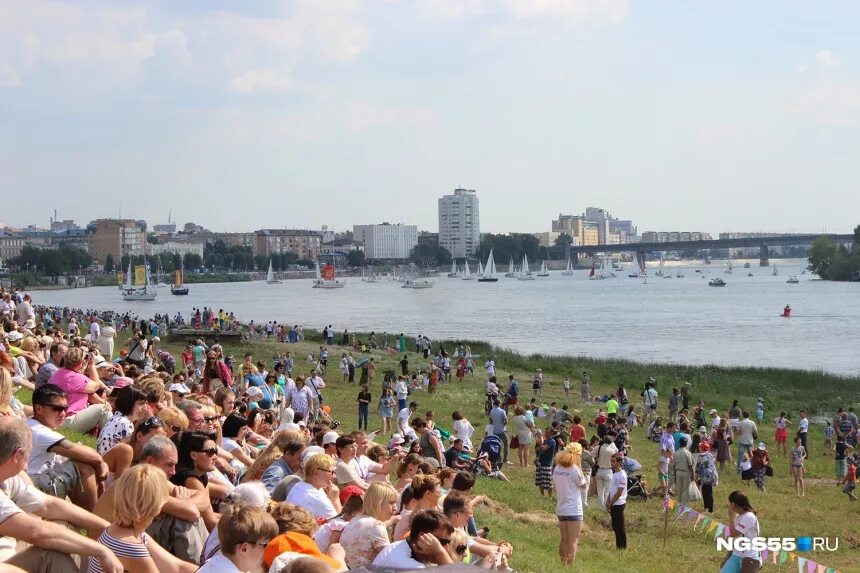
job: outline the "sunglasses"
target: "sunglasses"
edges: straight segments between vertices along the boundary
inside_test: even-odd
[[[152,416],[143,421],[142,427],[162,427],[163,425],[159,418],[155,416]]]
[[[193,450],[199,453],[203,453],[210,457],[216,455],[218,450],[216,449],[218,448],[211,448],[207,449]]]
[[[316,468],[319,470],[317,471],[322,471],[328,473],[332,475],[334,475],[336,474],[336,470],[328,470],[320,468]]]
[[[219,419],[219,417],[215,416],[211,417],[205,417],[202,419],[206,422],[213,422]]]
[[[44,407],[49,408],[55,412],[57,413],[61,412],[65,412],[68,410],[68,406],[59,405],[53,404],[38,404]]]

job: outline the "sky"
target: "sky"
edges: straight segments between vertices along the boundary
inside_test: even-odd
[[[482,232],[545,232],[559,213],[577,214],[594,205],[636,223],[640,230],[850,232],[860,221],[860,34],[860,3],[850,1],[662,2],[639,0],[189,0],[178,2],[0,0],[0,218],[10,225],[47,224],[53,213],[80,223],[121,215],[163,224],[171,211],[180,225],[191,220],[215,231],[248,231],[261,228],[351,228],[353,224],[400,222],[437,232],[437,198],[459,187],[478,190]]]

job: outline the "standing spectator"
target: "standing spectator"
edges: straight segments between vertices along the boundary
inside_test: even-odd
[[[842,480],[841,485],[843,485],[842,491],[847,494],[851,501],[856,501],[858,497],[853,493],[856,488],[857,475],[856,470],[858,461],[852,456],[848,461],[845,477]]]
[[[536,433],[535,448],[537,454],[536,458],[535,473],[535,485],[538,487],[542,497],[545,495],[552,496],[553,481],[552,476],[552,465],[556,449],[557,442],[550,432],[545,438],[541,431],[537,429]]]
[[[837,433],[837,441],[833,449],[835,461],[835,472],[837,480],[842,480],[846,474],[847,468],[846,463],[847,453],[853,449],[851,446],[845,443],[844,437],[841,433]]]
[[[552,478],[557,497],[556,512],[558,518],[561,537],[559,547],[559,551],[562,563],[566,565],[574,565],[583,518],[582,491],[587,489],[588,484],[580,466],[581,462],[582,446],[575,441],[555,456],[555,467],[552,473]]]
[[[514,415],[512,419],[513,431],[518,441],[518,453],[519,465],[522,467],[529,467],[528,458],[531,452],[531,448],[533,432],[535,428],[533,423],[529,421],[525,418],[525,410],[520,406],[515,406]]]
[[[613,455],[611,459],[612,474],[610,492],[609,498],[606,501],[606,509],[610,512],[612,525],[616,540],[616,548],[621,549],[626,549],[627,545],[624,511],[626,506],[627,490],[627,474],[622,468],[622,457],[618,455]]]
[[[797,495],[803,498],[804,494],[804,480],[803,482],[805,460],[808,458],[808,454],[799,435],[795,440],[795,445],[791,452],[791,472],[794,479],[794,484]]]
[[[700,443],[700,449],[696,466],[696,476],[701,489],[702,496],[705,508],[709,513],[713,513],[714,507],[713,488],[717,486],[719,477],[715,462],[709,446],[707,442]]]
[[[785,416],[787,415],[783,410],[778,417],[773,421],[776,428],[775,434],[776,448],[777,455],[779,455],[781,450],[783,455],[787,455],[787,450],[786,445],[788,432],[786,427],[792,423]]]
[[[590,401],[590,391],[589,387],[590,383],[590,378],[587,371],[583,371],[581,382],[581,396],[583,401],[588,402]]]
[[[760,526],[755,511],[752,507],[747,496],[741,492],[736,490],[729,495],[728,500],[729,534],[733,537],[741,537],[751,540],[760,536]],[[754,549],[750,548],[745,550],[735,549],[725,558],[720,573],[731,573],[749,571],[758,571],[761,566],[762,561],[760,553]]]
[[[509,438],[506,427],[507,421],[507,416],[504,410],[500,406],[498,399],[493,399],[493,407],[489,414],[492,424],[493,434],[500,438],[502,443],[503,455],[503,463],[508,464],[509,446]]]
[[[591,452],[596,464],[598,468],[596,475],[598,503],[601,508],[607,505],[607,500],[611,494],[613,474],[612,459],[618,451],[616,446],[610,436],[606,434],[603,438],[601,443]]]
[[[358,429],[362,429],[362,423],[365,431],[368,429],[369,405],[371,401],[371,395],[368,389],[368,384],[362,384],[361,391],[358,395],[357,399],[358,403]]]
[[[757,426],[754,421],[749,419],[749,411],[743,410],[741,416],[741,420],[737,422],[738,442],[737,462],[739,467],[744,453],[750,454],[754,443],[758,436]],[[730,420],[733,412],[730,409]]]
[[[767,472],[767,469],[770,465],[771,461],[764,442],[760,442],[757,448],[753,449],[751,453],[751,458],[753,475],[756,485],[760,491],[765,491],[765,480]]]
[[[382,423],[382,435],[387,435],[391,433],[391,420],[393,416],[394,399],[391,395],[391,390],[387,388],[384,388],[378,402],[378,415],[380,416]]]
[[[797,437],[801,438],[801,443],[804,449],[808,452],[807,436],[808,434],[809,421],[805,410],[801,410],[799,414],[800,414],[800,418],[798,422]]]
[[[692,501],[690,494],[691,488],[696,486],[692,482],[694,475],[694,468],[692,455],[688,448],[687,438],[683,436],[680,440],[680,447],[674,452],[673,457],[672,466],[675,485],[679,503],[688,504]]]

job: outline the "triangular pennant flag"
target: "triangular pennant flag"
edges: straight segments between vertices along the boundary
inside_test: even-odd
[[[763,549],[762,552],[762,563],[763,563],[767,560],[769,553],[768,549]]]
[[[816,573],[825,573],[826,568],[824,565],[820,564],[817,565]]]
[[[797,557],[798,565],[798,573],[806,573],[806,569],[805,565],[807,560],[805,558],[801,557]]]
[[[723,531],[725,527],[723,524],[719,524],[716,531],[715,538],[718,537],[722,536]]]
[[[779,563],[781,564],[785,563],[788,559],[788,553],[784,550],[783,549],[780,553],[779,558]]]
[[[724,536],[727,540],[728,539],[731,537],[731,530],[729,526],[726,526],[724,530]]]
[[[778,554],[777,550],[772,553],[772,562],[775,566],[777,564]]]
[[[678,504],[677,507],[676,511],[679,515],[683,514],[686,509],[686,506],[683,504]]]
[[[811,560],[807,560],[806,566],[807,570],[807,573],[815,573],[817,568],[817,563]]]
[[[705,516],[703,514],[699,514],[696,519],[696,521],[693,527],[694,532],[700,523],[704,520]]]
[[[795,560],[799,557],[793,553],[789,553],[789,557],[791,561],[791,562],[795,562]]]
[[[696,518],[699,514],[695,510],[691,510],[688,514],[686,519],[686,523],[688,524]]]
[[[670,509],[674,509],[676,507],[677,503],[675,500],[670,500],[669,503],[669,507]]]
[[[706,529],[711,522],[713,520],[709,517],[704,517],[703,521],[702,522],[702,531],[706,531]]]
[[[712,521],[710,526],[707,531],[708,535],[709,534],[715,530],[720,524],[716,521]]]

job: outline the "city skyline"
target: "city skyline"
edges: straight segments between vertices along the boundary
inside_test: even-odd
[[[813,7],[804,4],[691,6],[679,3],[662,6],[619,0],[432,0],[373,3],[356,0],[267,2],[236,8],[223,1],[201,5],[36,2],[0,4],[0,188],[8,197],[2,217],[9,225],[45,224],[54,209],[83,225],[96,218],[123,216],[165,224],[170,209],[176,222],[193,221],[215,231],[244,231],[259,228],[351,228],[354,223],[396,221],[437,232],[437,199],[459,187],[475,189],[481,197],[481,233],[544,232],[559,213],[577,214],[594,205],[636,223],[640,232],[694,229],[710,232],[849,232],[856,224],[852,189],[860,174],[858,132],[860,125],[860,46],[852,28],[860,7],[846,2]]]

